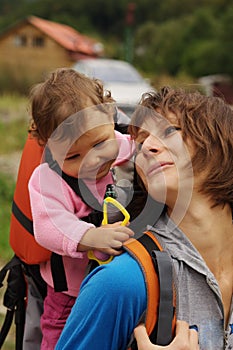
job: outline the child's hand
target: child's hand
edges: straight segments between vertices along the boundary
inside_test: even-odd
[[[88,230],[82,238],[78,246],[78,251],[84,251],[88,250],[97,249],[102,252],[106,253],[110,255],[118,255],[122,252],[120,250],[124,241],[128,240],[132,236],[134,235],[134,232],[126,226],[121,226],[121,222],[117,222],[113,224],[109,224],[96,228],[92,228]]]

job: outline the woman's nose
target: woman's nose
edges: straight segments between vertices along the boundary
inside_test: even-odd
[[[157,153],[161,150],[162,146],[162,142],[158,139],[159,138],[152,135],[149,135],[144,141],[142,145],[142,151],[144,154]]]

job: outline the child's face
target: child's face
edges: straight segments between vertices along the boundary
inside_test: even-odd
[[[115,138],[114,127],[114,123],[108,123],[88,129],[85,133],[76,140],[66,154],[63,164],[59,164],[62,168],[63,172],[69,175],[77,178],[92,179],[99,179],[105,176],[109,171],[118,154],[118,144]]]

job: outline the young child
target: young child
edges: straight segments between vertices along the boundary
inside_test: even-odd
[[[29,183],[30,200],[32,210],[35,238],[40,245],[62,256],[66,277],[68,290],[63,292],[55,292],[51,268],[51,261],[46,261],[40,264],[40,270],[43,278],[47,284],[47,295],[44,302],[44,312],[41,318],[41,325],[43,336],[41,350],[54,348],[76,298],[88,264],[87,251],[97,249],[101,252],[111,255],[119,255],[122,243],[133,235],[133,231],[127,227],[121,225],[121,221],[96,228],[93,223],[83,221],[82,218],[87,216],[92,210],[69,186],[63,177],[68,177],[78,184],[80,178],[102,206],[107,184],[114,184],[111,168],[116,165],[120,165],[131,158],[134,152],[134,146],[128,135],[124,135],[114,130],[114,124],[113,115],[116,110],[110,92],[104,93],[103,87],[99,81],[87,77],[71,69],[63,68],[51,73],[50,77],[42,83],[35,86],[31,92],[31,110],[32,116],[31,133],[50,153],[52,160],[50,164],[45,161],[36,168],[31,177]]]

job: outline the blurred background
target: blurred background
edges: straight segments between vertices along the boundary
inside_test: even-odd
[[[58,67],[73,67],[89,75],[102,79],[106,87],[112,90],[117,102],[129,116],[142,93],[165,85],[180,86],[190,89],[198,89],[208,95],[217,95],[225,99],[228,103],[233,104],[233,57],[233,2],[229,0],[168,0],[164,1],[152,0],[137,0],[133,1],[123,0],[56,0],[0,0],[0,172],[0,267],[13,255],[8,242],[11,205],[20,157],[26,138],[29,118],[27,97],[31,86],[44,79],[48,72]],[[5,350],[13,349],[13,331],[4,347]],[[118,68],[120,72],[110,77],[109,72],[118,72]],[[0,305],[0,325],[1,323],[1,311],[5,312]]]
[[[133,64],[155,87],[174,80],[184,84],[197,83],[200,77],[208,75],[216,75],[219,83],[219,75],[233,76],[233,61],[232,57],[233,47],[233,4],[231,0],[168,0],[164,1],[152,0],[137,0],[133,1],[125,0],[80,0],[76,1],[70,0],[0,0],[0,92],[4,90],[26,92],[29,86],[36,80],[41,80],[46,73],[52,69],[62,65],[72,66],[75,61],[89,56],[113,58],[127,61]],[[66,25],[63,29],[57,24]]]

